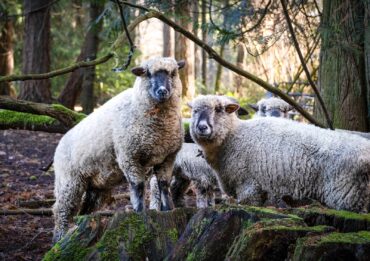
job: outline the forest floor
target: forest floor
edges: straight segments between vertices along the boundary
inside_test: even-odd
[[[14,215],[3,215],[2,210],[20,210],[19,202],[37,200],[53,199],[54,175],[53,171],[44,172],[39,168],[47,165],[53,157],[54,151],[62,135],[48,133],[17,130],[0,131],[0,243],[0,260],[41,260],[43,255],[51,248],[51,244],[53,225],[53,219],[50,215],[42,216],[36,216],[28,214]],[[124,210],[126,205],[130,203],[124,198],[117,201],[103,210]],[[128,187],[124,184],[114,191],[114,194],[126,192]],[[191,193],[188,199],[189,205],[195,204]]]

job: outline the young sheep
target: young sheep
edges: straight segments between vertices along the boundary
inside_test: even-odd
[[[288,114],[288,110],[289,111],[293,109],[293,107],[283,100],[279,98],[272,97],[270,98],[264,98],[259,101],[258,101],[257,105],[249,105],[256,111],[256,115],[259,117],[272,117],[289,118]],[[343,132],[356,135],[363,137],[367,139],[370,139],[370,133],[365,132],[353,131],[339,129],[335,129],[336,131]]]
[[[198,145],[190,143],[184,143],[181,149],[178,153],[174,164],[173,175],[170,188],[171,188],[172,198],[176,207],[180,207],[184,206],[184,194],[192,181],[195,188],[196,198],[196,204],[198,208],[204,208],[215,204],[215,197],[214,192],[218,184],[214,170],[209,166],[205,160],[199,153],[200,149]]]
[[[217,171],[218,179],[226,193],[237,198],[240,203],[259,205],[264,203],[275,204],[284,196],[289,195],[296,199],[310,198],[317,199],[331,208],[355,211],[369,211],[370,141],[357,136],[326,130],[310,125],[279,118],[257,118],[245,121],[239,120],[233,112],[238,109],[239,105],[221,97],[209,95],[196,98],[191,104],[192,112],[191,134],[196,143],[201,146],[207,162]]]
[[[126,179],[129,183],[131,202],[135,211],[142,211],[144,207],[143,197],[145,177],[153,171],[158,177],[161,185],[160,190],[163,210],[170,209],[170,201],[167,195],[168,186],[176,153],[181,147],[183,136],[180,113],[182,86],[177,71],[185,65],[183,61],[177,62],[171,58],[155,58],[145,62],[139,67],[132,69],[133,73],[138,76],[133,87],[114,97],[68,132],[61,140],[56,150],[54,158],[55,180],[55,194],[56,202],[53,209],[55,222],[54,242],[60,239],[66,232],[69,221],[79,210],[81,214],[88,213],[98,208],[110,195],[112,188]]]

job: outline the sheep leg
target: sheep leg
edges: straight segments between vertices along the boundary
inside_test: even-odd
[[[245,188],[238,192],[240,193],[237,193],[237,200],[239,204],[244,204],[258,206],[262,206],[263,204],[263,199],[264,195],[260,185],[256,182],[253,182],[243,187]]]
[[[173,202],[175,207],[184,207],[185,205],[184,199],[184,195],[190,184],[190,180],[189,179],[184,177],[180,174],[181,170],[180,167],[178,170],[174,169],[173,175],[170,186],[170,190],[172,195]]]
[[[150,202],[149,209],[154,209],[160,211],[161,207],[161,195],[158,180],[156,176],[157,175],[152,175],[151,179],[150,180]]]
[[[159,179],[158,182],[159,187],[160,191],[161,201],[161,210],[164,211],[171,210],[173,207],[173,203],[171,197],[169,197],[170,193],[169,192],[169,186],[172,174],[174,162],[176,154],[177,153],[175,153],[168,156],[167,157],[163,163],[158,165],[154,166],[154,173],[157,177]]]
[[[110,203],[114,200],[111,195],[111,190],[109,189],[104,189],[106,190],[93,188],[88,188],[86,192],[85,197],[83,201],[79,215],[83,215],[91,213],[95,211],[105,204],[109,204]]]
[[[55,203],[53,207],[54,219],[55,224],[53,238],[53,242],[55,243],[61,239],[66,233],[68,229],[68,225],[71,221],[73,216],[76,215],[79,209],[82,198],[82,196],[86,189],[84,185],[78,182],[74,181],[75,182],[68,182],[63,188],[59,188]]]

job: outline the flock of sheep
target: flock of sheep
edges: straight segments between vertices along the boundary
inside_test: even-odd
[[[184,205],[183,196],[190,182],[194,183],[197,199],[197,207],[206,207],[214,204],[214,189],[219,186],[221,191],[241,204],[263,205],[276,204],[284,196],[290,196],[295,199],[312,198],[332,208],[368,213],[370,206],[370,141],[353,133],[327,130],[310,125],[283,119],[291,107],[279,99],[261,101],[257,107],[259,117],[249,120],[241,120],[236,116],[240,105],[229,97],[212,95],[200,96],[188,104],[192,110],[190,133],[196,144],[183,143],[183,135],[181,112],[181,100],[182,86],[177,72],[185,65],[183,61],[178,62],[171,58],[154,58],[133,69],[133,73],[138,76],[133,87],[113,98],[70,130],[61,140],[56,150],[54,160],[56,202],[53,209],[55,222],[54,243],[66,233],[71,218],[78,213],[85,214],[94,211],[110,200],[112,188],[128,181],[132,206],[135,211],[144,211],[145,182],[150,176],[150,209],[167,210]]]

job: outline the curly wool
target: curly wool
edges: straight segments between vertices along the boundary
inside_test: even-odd
[[[182,86],[176,70],[178,66],[176,61],[171,58],[156,58],[145,62],[141,65],[153,73],[158,70],[168,70],[177,74],[171,79],[174,92],[169,100],[163,103],[158,103],[153,100],[148,92],[149,80],[145,77],[137,77],[134,86],[113,98],[87,117],[65,135],[59,143],[54,156],[55,182],[54,193],[57,201],[54,206],[55,228],[55,236],[57,240],[64,233],[69,221],[81,208],[81,201],[83,194],[95,190],[94,198],[106,198],[105,194],[110,194],[112,188],[127,179],[131,183],[143,182],[146,176],[154,166],[161,164],[168,158],[174,160],[174,156],[181,147],[183,136],[180,111]],[[172,176],[168,170],[158,174]],[[95,209],[100,206],[96,204]]]
[[[279,118],[260,118],[244,121],[238,119],[232,114],[222,114],[219,119],[215,119],[213,127],[214,133],[213,137],[207,142],[200,141],[196,136],[195,129],[191,126],[191,133],[194,140],[201,145],[208,163],[216,170],[218,178],[226,193],[237,198],[242,203],[261,205],[268,196],[266,203],[277,204],[282,196],[289,195],[297,199],[310,198],[317,199],[331,208],[355,211],[369,211],[370,163],[370,141],[357,136],[323,129],[313,126]],[[216,104],[225,104],[216,96],[203,96],[192,101],[193,109]]]

